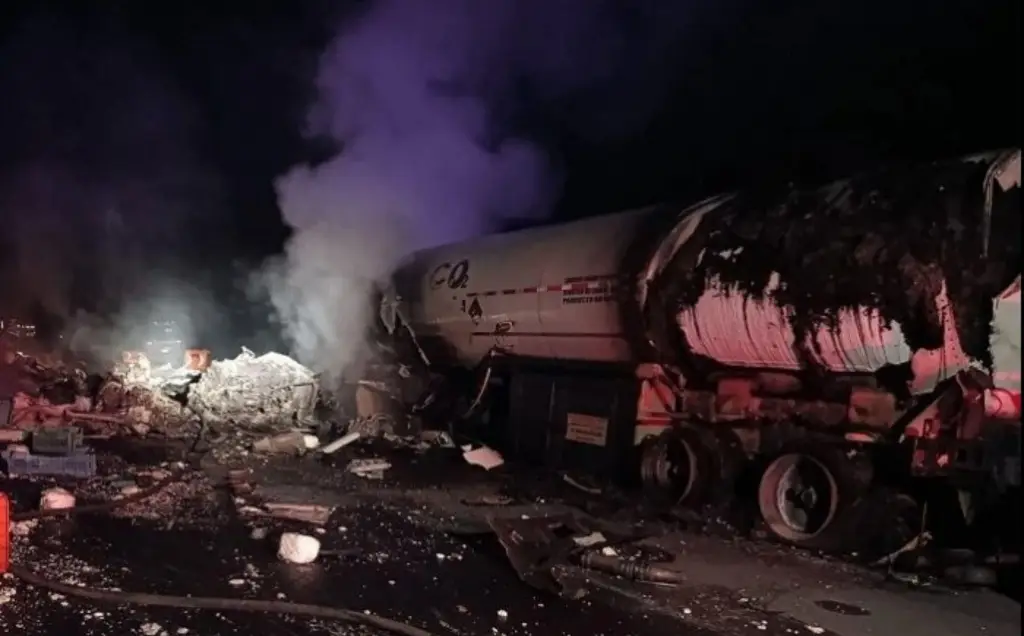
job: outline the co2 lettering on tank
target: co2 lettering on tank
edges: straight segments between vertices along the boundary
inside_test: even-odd
[[[436,290],[444,288],[455,290],[467,288],[470,274],[470,265],[467,258],[453,264],[449,262],[442,263],[433,270],[430,277],[430,284],[431,288]]]

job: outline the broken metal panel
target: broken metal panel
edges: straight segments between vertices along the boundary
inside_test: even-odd
[[[993,315],[990,347],[992,366],[989,374],[995,387],[1013,393],[1020,394],[1021,361],[1021,308],[1020,275],[993,303]],[[913,373],[912,392],[916,394],[926,393],[933,390],[942,382],[969,368],[981,368],[980,362],[969,358],[960,343],[957,317],[944,287],[935,301],[944,330],[944,340],[942,348],[917,350],[910,363]]]
[[[973,365],[965,351],[960,340],[957,315],[948,296],[946,285],[944,283],[935,301],[935,310],[942,328],[942,338],[940,346],[932,348],[922,348],[915,351],[910,363],[912,374],[910,389],[912,394],[919,395],[928,393],[936,389],[941,383]]]
[[[982,223],[982,255],[987,258],[991,239],[994,189],[997,183],[1004,192],[1020,185],[1021,181],[1020,173],[1021,151],[1017,150],[1003,152],[993,161],[985,177],[984,188],[984,215]]]
[[[591,531],[581,526],[572,515],[553,515],[533,518],[505,518],[494,516],[487,519],[488,523],[506,552],[512,566],[524,582],[537,589],[557,594],[563,593],[562,586],[552,577],[552,567],[565,561],[577,545],[568,537],[586,535]]]
[[[985,391],[985,408],[987,416],[1000,420],[1021,422],[1021,277],[1019,276],[995,302],[991,347],[993,354],[992,389]]]
[[[634,436],[634,443],[639,443],[646,435],[652,433],[647,429],[652,429],[656,432],[671,424],[673,414],[678,412],[677,397],[674,386],[659,365],[643,365],[644,375],[640,376],[640,387],[637,405],[637,426]]]
[[[732,193],[711,197],[692,206],[679,214],[680,220],[659,244],[642,271],[638,281],[637,300],[640,306],[644,306],[647,302],[647,296],[650,283],[662,274],[664,270],[681,249],[689,242],[703,219],[714,210],[735,197]]]
[[[906,424],[903,431],[903,441],[908,441],[913,449],[911,465],[912,474],[919,475],[956,477],[965,474],[986,474],[995,478],[998,485],[1005,485],[1014,467],[1019,467],[1020,453],[1019,401],[1017,414],[1018,426],[1006,426],[1005,422],[993,417],[992,390],[985,388],[992,379],[974,368],[962,372],[942,386],[927,406],[915,414]]]
[[[1022,322],[1021,305],[1021,276],[1019,276],[995,302],[993,321],[993,330],[990,342],[993,355],[993,379],[996,387],[1014,392],[1019,396],[1021,391],[1021,326]]]
[[[997,169],[993,175],[995,180],[1004,191],[1009,191],[1012,187],[1021,187],[1021,149],[1009,152],[1004,160],[999,163]]]

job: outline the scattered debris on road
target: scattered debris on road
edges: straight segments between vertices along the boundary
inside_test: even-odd
[[[301,455],[308,451],[315,449],[320,445],[317,436],[299,431],[292,431],[260,439],[253,444],[252,450],[259,453],[280,454]]]
[[[46,490],[42,493],[39,506],[41,510],[60,510],[73,508],[76,502],[74,495],[62,488],[55,487]]]
[[[143,354],[129,352],[105,374],[87,373],[82,367],[59,364],[47,366],[37,359],[16,351],[7,354],[8,375],[17,377],[7,428],[19,431],[37,431],[74,425],[83,429],[86,439],[94,435],[156,434],[168,437],[183,437],[193,433],[197,423],[221,432],[240,428],[266,435],[289,433],[293,428],[312,426],[319,392],[318,380],[315,373],[284,355],[271,352],[257,357],[251,350],[245,349],[235,359],[211,361],[204,358],[196,363],[194,350],[179,368],[152,368]]]
[[[391,463],[385,459],[353,459],[348,465],[346,470],[355,475],[368,479],[378,480],[383,479],[384,472],[391,468]]]
[[[326,455],[331,454],[356,441],[361,437],[361,433],[357,431],[350,432],[322,447],[321,452]]]
[[[227,594],[257,595],[272,566],[297,577],[304,571],[357,561],[390,570],[381,585],[400,587],[404,565],[385,543],[395,526],[355,521],[383,508],[409,524],[425,524],[427,511],[435,509],[453,527],[476,527],[470,534],[498,540],[523,583],[559,598],[558,603],[584,602],[593,605],[608,591],[636,600],[640,609],[711,626],[719,617],[709,608],[683,607],[666,595],[681,588],[681,570],[639,544],[642,538],[667,531],[663,519],[639,509],[635,502],[616,500],[617,490],[566,474],[545,481],[539,495],[517,480],[516,469],[496,449],[452,431],[421,431],[396,410],[397,399],[381,381],[360,382],[346,403],[323,410],[325,401],[340,399],[319,389],[317,375],[285,356],[247,351],[232,360],[212,360],[206,350],[191,350],[181,368],[153,367],[142,354],[127,354],[107,374],[91,374],[77,366],[18,355],[4,357],[10,376],[7,417],[0,423],[1,468],[8,474],[1,482],[31,493],[14,498],[18,511],[10,525],[14,561],[75,588],[113,590],[122,585],[125,567],[63,559],[61,555],[91,515],[136,531],[226,533],[231,524],[240,524],[242,540],[263,549],[271,564],[240,563],[217,579]],[[485,610],[454,609],[436,620],[450,626],[474,613],[488,618],[487,630],[512,636],[541,632],[525,618],[531,611],[501,597]],[[435,538],[405,545],[433,581],[446,581],[466,553]],[[760,632],[793,633],[795,623],[765,619],[766,612],[733,599],[734,611]],[[0,579],[0,608],[19,606],[29,588],[11,579]],[[429,479],[451,470],[460,476],[429,487],[398,485],[417,464]],[[184,634],[172,621],[156,616],[131,628],[139,633]],[[606,512],[578,504],[582,500],[616,513],[615,524],[597,519]],[[308,472],[318,477],[299,489],[287,481]],[[537,511],[548,503],[577,511],[566,515]]]
[[[265,503],[261,512],[267,516],[279,519],[305,522],[319,526],[325,525],[329,519],[333,511],[332,507],[310,504]]]
[[[486,470],[491,470],[504,464],[504,460],[498,452],[488,447],[484,446],[474,448],[470,447],[464,447],[463,457],[467,463],[481,467]]]

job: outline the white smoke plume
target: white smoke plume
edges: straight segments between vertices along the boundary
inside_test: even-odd
[[[557,157],[530,130],[531,115],[541,111],[578,134],[606,138],[634,132],[656,111],[686,23],[684,10],[662,0],[564,0],[557,2],[538,0],[376,0],[357,15],[346,17],[321,59],[316,81],[317,97],[309,112],[309,135],[331,137],[342,149],[333,159],[316,167],[300,166],[279,179],[276,185],[284,220],[295,231],[283,258],[269,266],[264,280],[297,357],[322,372],[336,376],[358,359],[370,316],[369,291],[411,250],[477,236],[496,229],[505,219],[547,216],[558,198],[562,177]]]

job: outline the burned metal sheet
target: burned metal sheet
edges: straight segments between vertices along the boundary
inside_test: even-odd
[[[552,566],[563,563],[576,545],[569,537],[588,533],[571,514],[533,518],[511,518],[489,517],[487,522],[504,548],[511,564],[523,581],[534,588],[557,594],[563,594],[563,588],[552,575]]]

